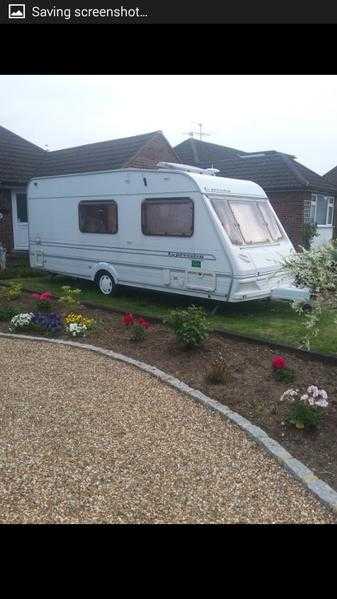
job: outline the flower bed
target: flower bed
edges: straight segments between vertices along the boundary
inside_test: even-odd
[[[91,327],[83,341],[137,358],[160,368],[235,410],[262,428],[272,437],[279,441],[287,450],[313,470],[315,474],[337,489],[337,366],[302,357],[290,352],[282,352],[282,356],[268,347],[227,338],[211,333],[200,348],[188,349],[178,343],[174,332],[162,324],[146,323],[145,334],[139,342],[132,341],[132,330],[137,319],[114,314],[99,310],[90,310],[81,306],[76,308],[75,316],[80,313],[84,319],[95,320],[95,326]],[[327,392],[328,406],[322,407],[323,413],[317,428],[298,429],[288,421],[290,402],[280,400],[282,394],[291,388],[300,390],[303,396],[310,385]],[[18,301],[22,310],[29,314],[33,309],[33,300],[29,294],[25,294]],[[288,369],[294,373],[294,382],[279,379],[276,373]],[[71,310],[57,306],[63,324]],[[8,322],[0,321],[0,330],[8,333]],[[63,327],[61,337],[68,338]]]

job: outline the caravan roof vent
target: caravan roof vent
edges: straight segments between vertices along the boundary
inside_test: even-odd
[[[158,162],[157,165],[160,168],[170,169],[175,170],[188,172],[192,172],[201,174],[212,175],[216,174],[220,170],[211,168],[204,169],[190,165],[174,163],[164,162]]]

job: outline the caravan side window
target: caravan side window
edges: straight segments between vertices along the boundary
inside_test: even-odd
[[[110,200],[105,201],[83,201],[79,203],[78,211],[79,213],[79,230],[84,233],[109,234],[116,234],[118,229],[117,208],[116,201]]]
[[[193,201],[189,198],[156,198],[143,200],[141,208],[142,231],[144,235],[158,236],[192,237],[194,229],[194,206]]]

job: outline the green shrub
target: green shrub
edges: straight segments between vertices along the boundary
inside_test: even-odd
[[[147,334],[147,330],[140,324],[136,322],[135,322],[131,328],[131,331],[130,340],[134,342],[140,342],[144,340]]]
[[[170,312],[168,316],[164,319],[164,323],[166,324],[175,332],[178,342],[188,348],[199,346],[208,337],[209,329],[209,325],[205,311],[200,307],[192,305],[186,309],[176,309]]]
[[[303,244],[304,248],[308,250],[311,248],[311,244],[314,238],[318,236],[318,228],[316,223],[306,223],[303,228]]]
[[[298,400],[291,405],[287,419],[290,424],[294,425],[297,429],[313,428],[317,428],[321,420],[323,414],[322,410],[316,407],[308,405]]]
[[[3,307],[5,308],[0,308],[0,321],[7,321],[9,320],[21,312],[22,312],[22,310],[18,308],[14,308],[8,307],[10,308]]]
[[[313,248],[298,253],[292,254],[283,259],[283,265],[285,272],[289,273],[296,281],[299,286],[309,287],[315,293],[332,293],[336,299],[337,279],[337,249],[333,243],[322,246]]]
[[[6,301],[11,301],[16,299],[22,296],[23,292],[23,286],[21,283],[17,282],[10,282],[6,287],[2,287],[0,291],[0,297]]]
[[[223,384],[227,382],[232,378],[228,361],[222,354],[219,354],[209,365],[207,368],[205,377],[206,381],[212,384]]]
[[[320,389],[315,385],[309,385],[305,391],[291,388],[286,391],[281,395],[280,400],[288,403],[288,410],[287,421],[299,429],[311,428],[316,428],[319,424],[325,409],[329,407],[328,394],[324,389]]]
[[[73,309],[74,308],[79,306],[80,305],[79,298],[81,291],[80,289],[76,289],[69,286],[62,286],[63,295],[58,300],[64,307]]]
[[[274,369],[273,372],[273,376],[276,381],[283,382],[292,382],[295,380],[296,376],[295,371],[292,369],[286,367],[284,368]]]

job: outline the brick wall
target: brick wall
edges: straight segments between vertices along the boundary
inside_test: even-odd
[[[309,192],[271,192],[267,194],[273,207],[288,235],[297,250],[303,243],[303,231],[305,208],[310,197]]]
[[[13,251],[13,233],[12,220],[11,197],[10,190],[0,190],[0,211],[4,217],[0,221],[0,241],[2,245],[6,248],[7,252]]]
[[[151,139],[131,160],[126,166],[137,167],[145,167],[150,168],[156,165],[160,161],[172,162],[176,163],[181,161],[177,157],[173,149],[163,135],[159,134]]]

